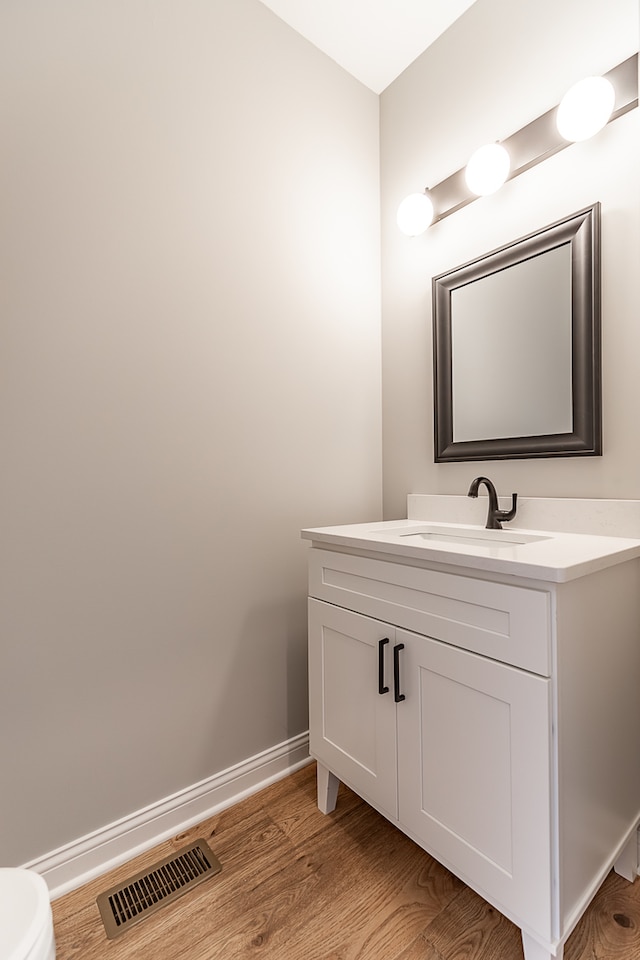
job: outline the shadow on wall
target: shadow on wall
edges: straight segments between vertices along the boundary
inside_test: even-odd
[[[218,678],[212,704],[205,764],[212,772],[224,769],[278,743],[286,741],[308,730],[307,633],[306,596],[298,594],[272,603],[260,603],[250,608],[226,652],[220,651],[221,667],[226,676]],[[261,742],[256,741],[256,729],[262,730]]]

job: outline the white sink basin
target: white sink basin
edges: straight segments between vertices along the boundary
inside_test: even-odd
[[[395,536],[413,545],[423,544],[427,546],[431,543],[440,542],[474,546],[509,547],[548,540],[550,537],[525,533],[521,531],[513,532],[506,529],[496,530],[473,527],[458,527],[440,526],[433,524],[422,524],[415,527],[395,531]]]

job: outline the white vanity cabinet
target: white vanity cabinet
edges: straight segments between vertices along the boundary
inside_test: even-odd
[[[631,876],[637,863],[636,829],[640,813],[640,722],[638,707],[619,700],[637,689],[640,672],[638,561],[629,562],[562,585],[430,564],[327,549],[317,543],[310,552],[309,595],[310,752],[318,762],[318,803],[326,813],[335,807],[338,783],[345,782],[443,864],[521,927],[526,960],[561,957],[564,942],[613,863]]]

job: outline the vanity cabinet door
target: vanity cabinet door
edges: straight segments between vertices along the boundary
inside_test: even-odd
[[[395,628],[384,623],[311,598],[309,606],[309,702],[310,754],[358,793],[391,818],[397,818],[397,777],[396,724],[393,681],[393,652]],[[390,689],[385,693],[379,693],[379,679]],[[382,648],[383,676],[379,676],[379,657]]]
[[[518,917],[542,936],[552,937],[550,770],[550,680],[399,629],[396,640],[405,644],[401,654],[400,681],[405,700],[397,705],[399,821],[418,842],[507,915]]]

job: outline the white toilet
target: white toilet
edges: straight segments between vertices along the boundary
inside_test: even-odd
[[[53,923],[48,887],[44,879],[34,871],[18,868],[0,868],[0,960],[55,960],[55,949]]]

